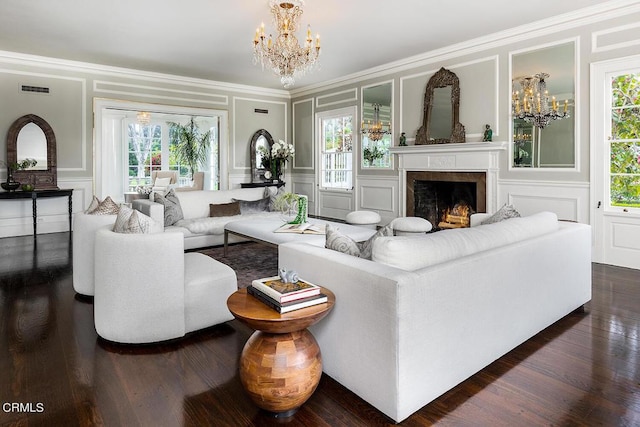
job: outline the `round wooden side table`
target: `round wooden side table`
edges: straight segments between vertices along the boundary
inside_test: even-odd
[[[228,298],[227,305],[232,314],[239,320],[255,330],[243,348],[240,361],[240,377],[244,388],[257,406],[273,413],[279,417],[290,417],[314,392],[320,380],[322,372],[322,362],[320,349],[314,337],[306,328],[314,324],[326,316],[335,303],[335,295],[324,287],[320,291],[328,296],[328,302],[281,314],[266,305],[247,293],[245,289],[240,289]]]

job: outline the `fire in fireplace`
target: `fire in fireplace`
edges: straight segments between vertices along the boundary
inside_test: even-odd
[[[467,227],[469,226],[469,218],[472,213],[486,211],[486,174],[482,172],[446,172],[424,171],[407,172],[407,185],[406,189],[407,199],[406,211],[408,216],[415,216],[422,217],[430,221],[436,231],[441,229]]]

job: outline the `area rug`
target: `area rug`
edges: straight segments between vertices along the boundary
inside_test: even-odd
[[[278,263],[278,253],[277,248],[253,242],[247,242],[230,245],[228,248],[227,257],[223,257],[223,247],[221,246],[206,248],[197,251],[213,258],[220,262],[229,266],[236,272],[239,289],[249,286],[254,279],[268,277],[277,275]]]

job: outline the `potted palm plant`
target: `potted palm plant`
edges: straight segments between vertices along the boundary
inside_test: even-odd
[[[203,132],[200,130],[193,117],[191,117],[190,121],[185,125],[173,122],[168,123],[173,133],[173,138],[175,138],[177,143],[175,152],[179,163],[184,163],[188,164],[191,180],[200,167],[205,165],[207,160],[211,134],[210,130]]]

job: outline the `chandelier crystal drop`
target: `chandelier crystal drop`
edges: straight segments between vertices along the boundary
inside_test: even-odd
[[[365,136],[371,141],[379,141],[386,135],[391,134],[391,123],[389,122],[388,126],[383,125],[383,124],[379,117],[380,115],[380,104],[375,103],[373,104],[374,112],[374,119],[372,124],[370,121],[365,124],[364,120],[362,121],[361,126],[361,133]]]
[[[512,97],[512,112],[514,117],[528,122],[541,129],[545,127],[552,121],[570,117],[568,111],[568,100],[565,100],[561,112],[554,95],[550,100],[545,81],[550,75],[546,73],[539,73],[533,76],[521,78],[519,82],[522,89],[521,94],[518,90],[514,90]]]
[[[321,48],[319,35],[313,40],[310,26],[308,26],[304,45],[300,46],[295,34],[299,27],[299,19],[303,12],[304,0],[296,0],[282,1],[276,0],[270,0],[269,4],[277,34],[275,40],[271,34],[266,38],[264,24],[257,28],[253,42],[254,46],[254,63],[270,69],[279,76],[285,89],[291,88],[295,83],[295,79],[303,75],[317,66]]]

